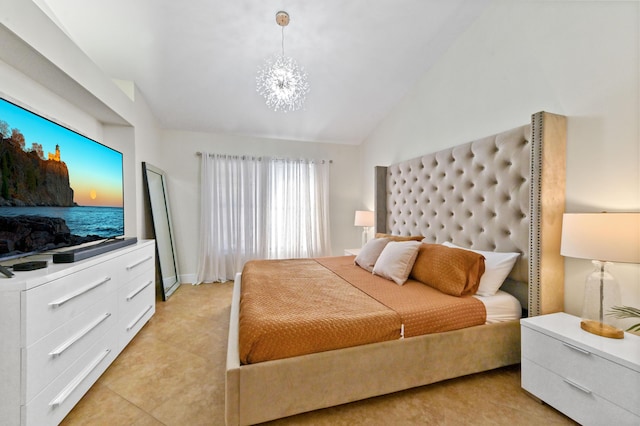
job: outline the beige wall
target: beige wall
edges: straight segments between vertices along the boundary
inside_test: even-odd
[[[568,115],[567,178],[567,212],[619,211],[640,211],[640,105],[640,2],[570,1],[499,1],[494,2],[458,40],[363,143],[363,168],[361,177],[366,204],[372,207],[372,183],[367,171],[377,164],[387,164],[451,146],[527,123],[531,114],[541,110]],[[568,312],[580,315],[582,303],[584,278],[591,268],[589,261],[566,259],[565,307]],[[624,303],[640,307],[640,266],[616,264],[613,270],[622,285]]]

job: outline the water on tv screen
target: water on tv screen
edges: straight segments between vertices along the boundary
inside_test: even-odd
[[[92,242],[124,235],[123,182],[123,157],[121,153],[6,100],[0,98],[0,258],[18,257],[33,253]]]

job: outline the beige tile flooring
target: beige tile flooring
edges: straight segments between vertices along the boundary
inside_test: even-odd
[[[167,302],[159,302],[154,316],[64,420],[62,425],[224,425],[224,367],[226,356],[226,340],[232,283],[195,285],[182,285]],[[397,393],[296,416],[269,423],[273,425],[550,425],[576,424],[547,405],[537,403],[520,389],[520,366],[513,366]]]

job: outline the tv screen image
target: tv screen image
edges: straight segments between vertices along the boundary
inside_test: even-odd
[[[67,247],[124,235],[123,176],[123,154],[115,150],[10,102],[0,97],[0,258],[19,257],[28,254],[63,247]]]

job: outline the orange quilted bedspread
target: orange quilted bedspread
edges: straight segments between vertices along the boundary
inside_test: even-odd
[[[393,282],[372,274],[348,262],[342,257],[329,257],[316,260],[353,285],[385,305],[399,314],[404,325],[404,337],[409,337],[447,331],[484,324],[486,320],[486,311],[483,303],[472,297],[457,297],[446,294],[415,280],[407,280],[401,287]]]
[[[475,298],[449,296],[416,281],[409,280],[402,286],[374,275],[354,265],[352,255],[312,259],[264,260],[247,262],[242,273],[239,327],[239,341],[240,363],[247,364],[290,357],[400,338],[403,323],[405,337],[451,330],[483,324],[486,316],[484,305]]]

